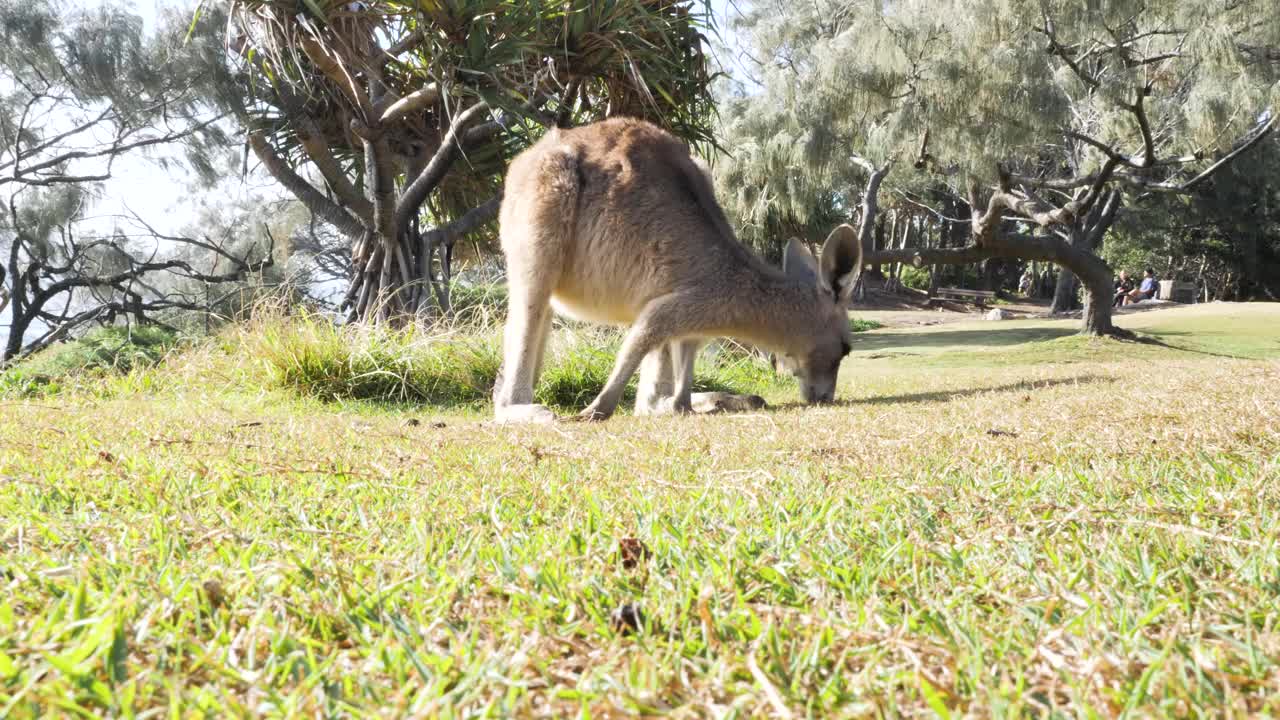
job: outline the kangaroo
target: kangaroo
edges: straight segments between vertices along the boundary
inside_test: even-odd
[[[688,145],[648,122],[617,117],[572,129],[554,129],[511,161],[500,211],[500,237],[508,274],[508,316],[504,333],[504,364],[495,393],[495,416],[500,422],[549,422],[556,418],[548,408],[533,403],[533,391],[541,368],[553,310],[594,323],[630,326],[605,387],[578,418],[603,421],[614,413],[630,376],[640,369],[637,414],[682,413],[720,408],[764,405],[762,399],[691,393],[695,357],[702,342],[728,336],[775,352],[775,364],[797,376],[805,403],[833,401],[839,365],[851,348],[847,306],[862,266],[862,248],[852,227],[842,224],[830,233],[817,259],[797,238],[789,240],[781,271],[765,263],[737,240],[717,201],[706,165],[691,155]]]

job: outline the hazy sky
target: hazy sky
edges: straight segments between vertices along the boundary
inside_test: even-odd
[[[190,190],[188,178],[173,174],[142,154],[135,153],[124,156],[113,164],[112,177],[104,186],[103,196],[88,213],[89,218],[99,217],[101,222],[93,222],[95,226],[111,227],[112,216],[126,214],[130,209],[163,232],[176,231],[190,215]],[[178,7],[179,3],[166,0],[134,0],[132,4],[135,12],[142,17],[147,32],[153,32],[158,7]],[[94,7],[104,4],[93,0],[74,0],[73,4],[83,7]],[[160,149],[153,157],[165,152]]]

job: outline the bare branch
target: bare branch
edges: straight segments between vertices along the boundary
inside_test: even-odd
[[[67,139],[93,128],[114,112],[114,106],[108,106],[97,117],[87,122],[55,135],[36,145],[15,153],[14,159],[0,164],[0,170],[7,168],[21,161],[47,149]]]
[[[1238,157],[1254,147],[1275,129],[1277,121],[1275,110],[1269,109],[1266,112],[1268,117],[1267,121],[1254,131],[1253,137],[1248,137],[1238,144],[1236,148],[1193,178],[1182,184],[1179,189],[1184,192],[1192,189],[1215,174]]]
[[[489,109],[487,104],[481,101],[456,116],[432,159],[417,177],[405,188],[395,212],[393,237],[399,238],[408,226],[409,218],[417,213],[422,204],[443,178],[458,154],[460,136]]]
[[[58,183],[83,182],[108,179],[110,174],[95,176],[74,176],[62,174],[41,177],[38,173],[76,160],[106,157],[111,158],[135,149],[174,142],[190,136],[222,119],[222,115],[178,131],[127,143],[120,143],[118,139],[108,147],[92,150],[78,150],[62,153],[27,167],[16,167],[10,177],[0,176],[0,185],[14,182],[31,185],[49,185]]]
[[[440,89],[437,83],[431,83],[401,98],[385,103],[385,107],[375,108],[375,112],[380,115],[378,119],[379,124],[387,124],[401,119],[411,114],[432,106],[440,99]]]
[[[1149,120],[1146,113],[1144,104],[1145,96],[1150,90],[1150,84],[1139,90],[1134,103],[1123,106],[1133,113],[1138,123],[1143,143],[1143,158],[1136,166],[1147,168],[1154,166],[1156,159],[1156,151]]]
[[[1127,165],[1134,165],[1133,161],[1116,150],[1109,145],[1086,134],[1071,130],[1063,132],[1066,137],[1077,140],[1097,149],[1109,158]]]
[[[502,201],[502,192],[499,193],[480,205],[468,211],[452,222],[429,231],[423,234],[423,248],[430,248],[437,244],[442,244],[448,247],[453,245],[457,238],[468,233],[497,216]]]
[[[273,177],[288,189],[314,213],[336,227],[340,232],[351,238],[360,237],[365,231],[365,226],[360,220],[332,201],[295,172],[275,151],[261,131],[249,134],[249,143],[258,159]]]
[[[1099,80],[1085,72],[1081,66],[1074,60],[1069,49],[1060,44],[1055,34],[1053,21],[1048,15],[1046,10],[1044,17],[1044,25],[1035,30],[1045,35],[1049,44],[1049,51],[1063,60],[1077,77],[1088,86],[1095,88],[1099,86]]]

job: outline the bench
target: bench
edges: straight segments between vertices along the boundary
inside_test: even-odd
[[[992,291],[971,290],[955,288],[938,288],[929,299],[931,303],[942,300],[947,300],[972,303],[979,307],[984,307],[990,301],[996,299],[996,293]]]

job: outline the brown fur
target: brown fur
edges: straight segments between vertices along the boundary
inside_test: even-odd
[[[801,378],[806,401],[830,400],[839,360],[847,349],[847,298],[862,262],[853,229],[842,225],[829,237],[820,262],[795,240],[788,249],[788,273],[768,266],[735,239],[704,167],[690,155],[687,145],[651,124],[632,119],[613,119],[574,129],[552,131],[511,162],[500,217],[502,247],[508,263],[509,313],[504,340],[504,371],[495,398],[497,417],[506,420],[549,420],[552,414],[531,401],[550,326],[550,306],[569,316],[593,322],[631,326],[606,387],[582,415],[593,420],[607,418],[615,410],[624,385],[643,360],[639,411],[688,411],[694,406],[690,391],[694,358],[701,340],[727,336],[779,352]]]

